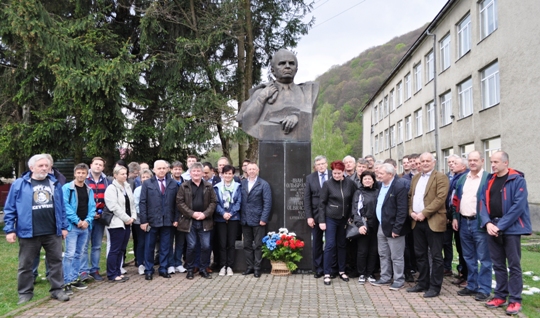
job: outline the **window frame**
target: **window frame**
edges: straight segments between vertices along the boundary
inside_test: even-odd
[[[412,129],[412,115],[408,115],[410,116],[405,117],[405,137],[407,141],[410,140],[412,140],[413,136]]]
[[[430,132],[435,130],[435,106],[434,101],[432,101],[427,104],[426,105],[426,111],[428,127],[427,132]]]
[[[420,62],[413,66],[414,82],[415,93],[416,93],[421,90],[423,86],[422,77],[422,66],[421,62]]]
[[[458,97],[459,108],[459,112],[460,118],[464,118],[469,116],[473,114],[474,113],[473,96],[473,92],[472,77],[469,77],[469,78],[463,81],[457,85]],[[463,104],[466,98],[465,94],[469,93],[470,92],[467,105]],[[464,90],[462,86],[466,83],[470,83],[470,86],[468,87]],[[469,110],[470,107],[470,113],[465,110]]]
[[[470,13],[466,13],[468,14],[460,20],[457,25],[458,49],[458,58],[460,58],[466,54],[470,51],[472,46],[471,29],[471,18]]]
[[[422,107],[414,112],[415,127],[416,129],[415,134],[416,132],[415,137],[418,137],[423,135],[423,120]]]
[[[450,48],[451,40],[449,32],[448,34],[443,37],[439,42],[441,66],[442,71],[446,70],[447,69],[451,66],[451,53]]]
[[[426,80],[427,78],[426,84],[433,80],[435,76],[434,54],[435,53],[431,49],[429,53],[425,55],[426,73]]]
[[[497,0],[483,0],[478,3],[479,5],[480,25],[479,30],[480,28],[480,39],[483,40],[491,34],[498,29],[497,4]],[[492,16],[489,15],[491,10]]]
[[[405,101],[409,100],[412,96],[412,87],[411,78],[411,74],[410,72],[406,74],[404,78],[404,85]]]
[[[494,62],[482,69],[480,73],[481,83],[482,109],[487,109],[492,107],[500,103],[500,80],[498,60]],[[486,71],[491,69],[496,65],[496,70],[486,76]],[[491,100],[492,97],[495,100]]]
[[[441,108],[441,126],[444,126],[452,123],[452,93],[453,92],[449,91],[439,96]]]

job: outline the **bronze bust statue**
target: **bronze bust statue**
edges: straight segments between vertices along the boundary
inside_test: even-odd
[[[319,84],[315,82],[308,82],[298,85],[293,82],[298,69],[298,63],[295,55],[287,50],[281,49],[272,56],[271,70],[276,80],[261,84],[250,90],[250,98],[241,105],[241,109],[237,116],[236,120],[242,124],[242,129],[250,135],[260,140],[310,141],[313,113],[319,89]]]

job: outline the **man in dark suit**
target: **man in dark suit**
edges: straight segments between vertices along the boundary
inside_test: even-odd
[[[243,274],[244,275],[254,274],[254,277],[259,278],[261,274],[260,272],[262,257],[262,239],[266,233],[266,225],[270,218],[272,202],[272,196],[269,184],[264,180],[258,177],[259,169],[256,163],[249,163],[247,169],[248,175],[247,179],[242,180],[242,190],[241,219],[243,238],[243,247],[246,259],[247,267]]]
[[[165,278],[171,277],[167,271],[168,267],[172,232],[178,218],[176,207],[176,195],[178,188],[177,182],[168,176],[169,168],[169,163],[163,160],[157,160],[154,164],[154,169],[155,177],[145,181],[142,186],[139,206],[141,229],[147,232],[144,261],[145,269],[145,280],[152,280],[154,271],[154,252],[156,245],[156,240],[159,235],[159,275]],[[146,230],[149,225],[151,230]]]
[[[390,285],[390,290],[398,290],[402,288],[405,282],[404,267],[405,236],[410,230],[410,222],[408,216],[408,182],[405,180],[396,176],[396,171],[393,165],[389,163],[385,163],[377,171],[378,178],[381,182],[376,208],[376,214],[380,224],[377,235],[378,246],[381,268],[381,275],[379,280],[370,283],[375,286],[379,286]],[[393,283],[391,283],[392,277],[393,272]]]
[[[444,239],[444,233],[446,229],[446,214],[445,203],[449,187],[448,177],[443,173],[434,170],[436,160],[432,154],[425,152],[420,157],[419,173],[412,178],[409,195],[409,213],[412,219],[412,226],[414,234],[414,247],[419,271],[418,284],[408,289],[407,292],[424,292],[424,298],[436,297],[440,294],[443,279],[444,271],[442,254],[442,250]],[[432,260],[431,276],[429,262],[428,247],[429,247]]]
[[[312,254],[314,277],[319,278],[324,275],[323,256],[323,236],[324,232],[320,229],[317,221],[319,216],[318,205],[319,207],[319,193],[324,182],[326,182],[331,174],[331,171],[327,169],[328,165],[327,160],[325,156],[320,155],[315,158],[314,163],[316,171],[306,177],[306,183],[304,191],[304,207],[308,225],[312,228]]]

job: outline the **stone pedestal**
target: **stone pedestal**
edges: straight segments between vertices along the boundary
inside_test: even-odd
[[[305,243],[303,251],[303,259],[298,265],[300,270],[312,270],[311,239],[311,229],[307,224],[304,208],[304,202],[303,200],[306,176],[312,172],[311,153],[311,142],[285,141],[259,141],[259,159],[260,177],[269,183],[272,191],[273,202],[272,203],[272,215],[267,228],[268,231],[277,231],[280,227],[285,227],[290,231],[295,232],[298,238],[302,239]],[[266,261],[264,265],[269,265]]]

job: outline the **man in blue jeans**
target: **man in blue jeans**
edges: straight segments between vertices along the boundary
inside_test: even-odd
[[[105,205],[104,197],[105,191],[109,184],[111,183],[103,172],[105,165],[105,160],[100,157],[94,157],[90,166],[90,170],[85,182],[93,191],[94,195],[93,199],[96,205],[97,212],[94,216],[93,226],[90,231],[90,237],[87,242],[85,250],[82,255],[80,275],[82,281],[86,281],[89,277],[93,277],[96,281],[102,281],[103,279],[99,272],[100,268],[99,266],[101,254],[101,249],[105,226],[105,225],[99,222],[100,217]],[[90,263],[88,261],[88,250],[91,244]]]
[[[66,238],[65,246],[66,246],[63,260],[64,282],[64,290],[68,295],[73,294],[72,288],[83,289],[88,288],[82,281],[78,279],[81,263],[82,254],[86,251],[86,245],[88,238],[88,234],[92,226],[96,208],[93,191],[85,182],[89,169],[86,164],[82,163],[75,166],[74,171],[74,175],[75,179],[62,187],[67,220],[68,220],[68,234]]]
[[[479,215],[482,191],[485,186],[488,175],[483,169],[484,160],[479,151],[474,151],[468,154],[468,164],[471,171],[457,178],[453,191],[454,194],[451,207],[453,218],[452,225],[454,231],[459,231],[463,256],[467,267],[467,286],[456,293],[461,296],[474,296],[476,301],[488,301],[491,291],[492,263],[489,252],[488,245],[488,236],[485,230],[480,227],[481,224]],[[478,267],[478,260],[480,263],[480,270]]]
[[[204,278],[211,279],[211,275],[206,270],[210,264],[211,244],[210,245],[211,234],[210,232],[213,228],[213,215],[215,211],[217,200],[216,195],[211,184],[202,180],[203,171],[203,167],[201,163],[196,162],[191,166],[190,171],[191,180],[186,181],[180,185],[176,198],[176,203],[180,213],[177,225],[179,231],[186,232],[187,247],[186,258],[187,279],[194,279],[195,248],[196,249],[197,242],[200,242],[201,249],[199,274]]]
[[[5,215],[4,220],[7,243],[15,243],[18,239],[20,248],[19,253],[18,286],[19,304],[23,304],[33,299],[34,283],[32,265],[35,259],[39,254],[42,246],[45,250],[50,270],[49,281],[51,285],[50,292],[52,298],[67,302],[69,298],[62,289],[63,282],[62,265],[62,239],[67,236],[67,221],[63,201],[61,188],[54,176],[48,173],[51,165],[49,159],[43,154],[32,156],[28,162],[30,171],[14,182],[10,189],[4,208]]]
[[[488,244],[496,280],[495,297],[486,303],[486,307],[492,308],[505,306],[507,297],[509,301],[506,313],[513,316],[523,309],[521,305],[523,285],[521,262],[521,235],[530,235],[532,231],[529,208],[527,199],[528,195],[527,188],[523,173],[508,167],[509,157],[506,152],[498,151],[490,157],[493,174],[488,177],[487,186],[483,191],[481,209],[482,227],[485,227],[489,235]]]

